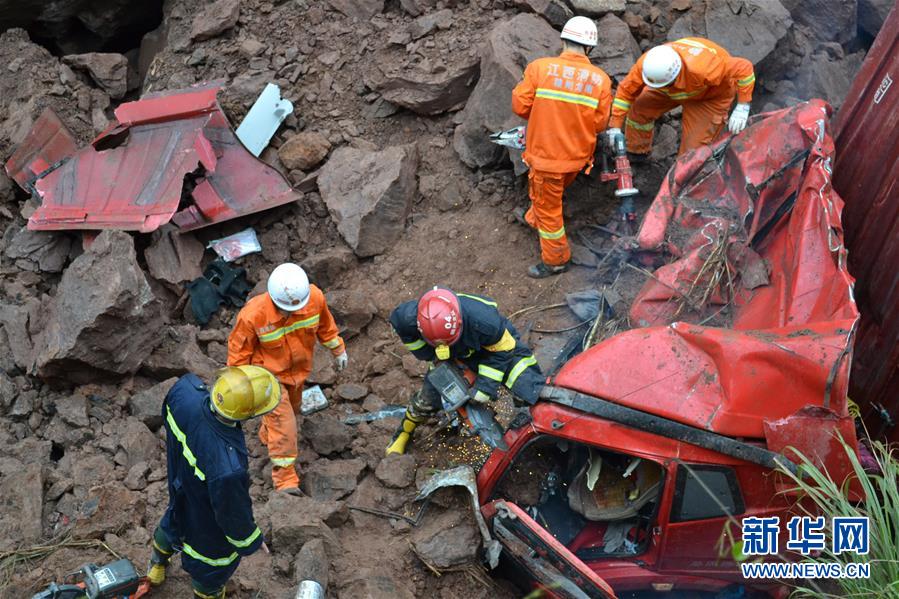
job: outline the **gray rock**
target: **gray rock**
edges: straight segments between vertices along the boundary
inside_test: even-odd
[[[341,276],[357,262],[352,250],[343,246],[339,246],[311,254],[300,263],[312,282],[322,288],[327,288],[337,284]]]
[[[388,102],[392,105],[406,108],[418,114],[433,115],[456,109],[463,105],[471,93],[478,76],[479,58],[471,53],[463,53],[438,66],[433,60],[423,60],[409,65],[397,58],[400,51],[388,48],[376,54],[375,68],[368,72],[366,78],[367,85],[382,95],[382,101]]]
[[[129,470],[123,482],[124,486],[129,489],[135,491],[141,491],[147,487],[147,481],[146,477],[150,470],[148,463],[143,461],[134,464]]]
[[[375,599],[415,599],[421,595],[415,592],[414,587],[410,589],[405,586],[399,586],[398,580],[382,568],[359,568],[350,572],[350,578],[342,582],[340,597]],[[405,583],[411,586],[413,582],[409,581]]]
[[[447,568],[460,566],[475,562],[480,545],[480,535],[471,515],[461,510],[449,510],[438,514],[430,513],[426,515],[423,522],[411,532],[410,539],[417,555],[437,568]]]
[[[125,466],[129,468],[141,462],[150,463],[156,461],[162,454],[159,439],[141,421],[131,416],[126,421],[122,432],[121,445],[125,452],[127,460]]]
[[[338,290],[327,291],[326,296],[327,303],[340,329],[344,339],[348,339],[360,334],[372,320],[377,311],[377,307],[369,294],[356,290]]]
[[[421,16],[415,19],[407,29],[412,40],[417,40],[431,33],[437,29],[449,29],[453,22],[453,11],[450,9],[444,9]]]
[[[542,17],[553,26],[559,29],[563,27],[566,21],[571,18],[574,14],[570,8],[565,3],[560,0],[514,0],[515,6],[519,8],[536,14]]]
[[[207,6],[193,18],[191,32],[191,41],[199,41],[212,38],[235,26],[238,22],[240,10],[240,0],[219,0]]]
[[[6,256],[16,261],[16,265],[25,270],[53,273],[61,272],[69,256],[72,246],[72,238],[63,233],[40,231],[30,231],[24,225],[12,238],[5,251]]]
[[[783,5],[789,12],[795,22],[807,26],[814,39],[822,41],[834,41],[844,44],[856,38],[858,4],[857,0],[783,0]]]
[[[794,82],[797,96],[801,100],[806,100],[814,98],[822,98],[832,104],[835,111],[840,108],[852,83],[864,60],[864,51],[849,55],[844,58],[835,58],[826,51],[818,51],[804,57],[802,62],[798,69],[799,73]]]
[[[609,76],[620,81],[625,76],[641,54],[640,48],[626,23],[610,12],[597,23],[598,35],[601,42],[590,53],[591,62],[603,69]]]
[[[324,456],[341,452],[348,449],[353,439],[353,433],[349,426],[338,420],[323,414],[306,417],[301,427],[302,438],[308,440],[317,454]]]
[[[274,550],[282,554],[294,555],[300,551],[302,547],[312,540],[319,539],[323,542],[327,552],[335,556],[341,548],[337,537],[322,517],[315,501],[304,497],[296,497],[275,491],[265,508],[266,514],[270,521],[272,545]]]
[[[171,388],[177,381],[178,377],[172,377],[150,388],[135,394],[129,399],[128,404],[131,414],[142,422],[152,431],[156,431],[163,425],[163,418],[161,414],[163,400]]]
[[[62,380],[70,384],[93,382],[98,371],[121,375],[136,372],[145,357],[160,341],[159,306],[137,262],[132,238],[122,231],[104,230],[87,250],[65,270],[54,296],[45,307],[43,328],[34,342],[37,374],[44,379]]]
[[[365,398],[369,392],[367,385],[356,383],[344,383],[337,386],[335,390],[338,397],[347,401],[358,401]]]
[[[858,13],[857,15],[859,28],[871,37],[876,37],[895,2],[894,0],[858,0]]]
[[[561,48],[558,32],[542,19],[532,14],[519,14],[508,20],[502,20],[493,28],[481,50],[480,77],[463,110],[459,115],[459,124],[454,131],[453,146],[463,163],[474,168],[485,167],[498,161],[503,156],[503,149],[489,141],[488,133],[505,129],[522,123],[510,111],[512,89],[521,79],[525,66],[530,62],[538,58],[557,54]]]
[[[37,391],[33,390],[21,391],[13,399],[12,405],[7,414],[12,420],[25,420],[29,418],[34,410],[35,399],[37,398]]]
[[[328,3],[335,9],[349,17],[353,17],[362,21],[366,21],[372,18],[373,16],[382,12],[384,7],[384,0],[328,0]]]
[[[40,301],[35,298],[29,298],[24,305],[16,305],[9,303],[0,303],[0,320],[6,341],[9,346],[11,356],[15,365],[26,371],[32,368],[34,360],[34,341],[31,332],[37,330],[41,325],[41,318],[45,316]]]
[[[38,542],[42,537],[43,481],[42,468],[39,463],[23,464],[15,460],[4,461],[5,465],[0,472],[0,505],[4,506],[0,513],[0,550],[9,550],[23,545],[27,546]]]
[[[777,44],[786,34],[792,24],[790,14],[778,0],[745,0],[739,3],[733,3],[734,9],[728,2],[709,2],[705,15],[706,37],[713,40],[729,51],[732,55],[749,59],[753,64],[757,64],[774,51]]]
[[[4,372],[0,371],[0,406],[5,411],[13,404],[18,394],[18,388],[15,382]]]
[[[574,264],[591,268],[595,268],[598,264],[599,260],[593,252],[587,248],[577,243],[569,242],[571,254],[571,260]]]
[[[79,538],[89,538],[102,539],[108,534],[116,534],[132,530],[143,525],[146,509],[146,499],[143,493],[131,491],[118,482],[112,482],[90,489],[87,497],[81,504],[76,517],[75,532]]]
[[[313,580],[319,583],[326,593],[329,581],[329,572],[330,562],[326,550],[324,540],[317,538],[304,543],[295,561],[295,578],[297,585],[304,580]]]
[[[191,233],[187,232],[181,233],[173,224],[167,224],[152,233],[151,244],[143,251],[150,275],[157,280],[176,285],[186,281],[191,281],[203,275],[200,267],[205,250],[204,245]]]
[[[375,471],[375,475],[379,481],[387,487],[396,488],[405,488],[409,486],[414,482],[417,465],[414,455],[409,454],[399,455],[393,454],[383,458],[378,465]]]
[[[347,496],[354,491],[366,466],[362,460],[356,459],[348,459],[346,460],[319,460],[313,463],[307,470],[302,482],[302,488],[313,500],[337,500]]]
[[[194,373],[206,382],[210,383],[221,366],[203,353],[197,341],[198,328],[192,324],[166,328],[162,343],[146,358],[142,367],[142,371],[152,378],[159,379],[181,376],[188,373]]]
[[[122,98],[128,90],[128,62],[126,57],[117,53],[111,53],[89,52],[91,53],[68,55],[63,57],[63,62],[76,68],[85,70],[90,76],[111,98],[118,99]]]
[[[436,4],[436,0],[400,0],[400,4],[403,9],[412,16],[416,17],[434,8]]]
[[[388,147],[381,151],[371,152],[344,147],[335,150],[319,174],[318,183],[321,195],[341,235],[359,257],[368,257],[381,254],[393,245],[402,234],[416,191],[415,173],[417,169],[418,159],[414,145]]]
[[[86,427],[90,425],[88,414],[88,399],[79,393],[67,398],[60,397],[55,404],[56,411],[62,419],[66,423],[76,427]]]
[[[610,12],[622,12],[626,9],[626,4],[625,0],[570,0],[570,2],[575,14],[591,17],[598,17]]]

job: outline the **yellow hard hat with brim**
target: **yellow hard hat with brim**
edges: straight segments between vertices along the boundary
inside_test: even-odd
[[[263,367],[246,365],[226,368],[219,371],[210,395],[210,399],[213,410],[223,417],[231,420],[240,421],[259,416],[272,411],[278,404],[281,398],[281,386],[276,377]]]

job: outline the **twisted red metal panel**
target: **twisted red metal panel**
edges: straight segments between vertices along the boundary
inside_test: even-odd
[[[877,406],[882,406],[893,420],[899,420],[899,281],[899,8],[894,6],[866,58],[836,119],[836,159],[834,171],[834,186],[845,201],[844,222],[850,269],[857,279],[856,294],[861,314],[850,383],[850,394],[860,405],[870,432],[899,442],[899,426],[888,427]]]

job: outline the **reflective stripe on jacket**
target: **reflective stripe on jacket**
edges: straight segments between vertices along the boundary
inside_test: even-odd
[[[512,110],[518,115],[528,120],[526,135],[526,148],[522,158],[531,168],[554,173],[576,172],[592,163],[597,135],[606,128],[611,104],[611,81],[604,71],[590,63],[588,57],[576,52],[563,52],[560,56],[539,59],[529,64],[524,72],[522,81],[512,91]]]
[[[475,373],[474,388],[494,398],[502,384],[523,400],[532,403],[536,401],[540,386],[545,380],[530,349],[522,343],[514,326],[498,311],[496,302],[487,297],[458,293],[462,318],[462,333],[458,341],[450,347],[450,358],[460,361]],[[435,350],[422,339],[417,327],[417,300],[411,300],[399,305],[390,315],[390,323],[406,347],[417,358],[424,361],[436,361]]]
[[[731,56],[723,47],[705,38],[691,37],[667,43],[681,58],[683,64],[680,73],[672,84],[656,90],[679,102],[716,98],[724,94],[731,94],[732,82],[736,86],[738,103],[751,103],[755,79],[753,65],[748,59]],[[642,76],[642,69],[646,54],[639,58],[619,85],[612,106],[612,114],[609,126],[621,128],[633,102],[645,87]]]
[[[196,580],[214,577],[217,569],[235,567],[240,556],[255,553],[263,541],[261,532],[254,520],[249,490],[248,455],[243,432],[239,423],[229,427],[212,414],[209,404],[209,390],[197,376],[189,374],[182,377],[171,389],[163,402],[162,413],[167,434],[166,443],[169,504],[162,521],[162,528],[171,541],[182,549],[185,568]]]
[[[339,337],[337,326],[320,289],[310,284],[310,299],[304,308],[285,317],[279,311],[267,293],[254,297],[241,309],[228,341],[228,365],[232,366],[253,364],[264,367],[270,371],[282,382],[288,385],[301,385],[311,371],[314,346],[317,339],[336,356],[344,351],[344,341]]]

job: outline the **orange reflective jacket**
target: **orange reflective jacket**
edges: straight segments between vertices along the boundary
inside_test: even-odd
[[[239,313],[228,341],[228,366],[253,364],[264,367],[269,370],[285,385],[301,385],[311,371],[314,346],[316,339],[338,356],[345,349],[333,317],[328,308],[322,290],[310,284],[310,299],[304,308],[285,317],[276,307],[266,292],[249,300]]]
[[[605,129],[608,121],[611,101],[611,82],[605,72],[590,63],[585,55],[575,52],[563,52],[560,56],[538,59],[528,65],[521,81],[514,89],[512,95],[512,110],[518,115],[528,120],[524,161],[533,169],[554,173],[578,172],[586,165],[592,165],[597,135]]]
[[[743,103],[751,102],[755,79],[752,63],[748,59],[733,57],[721,46],[703,38],[689,37],[665,44],[677,51],[683,63],[680,73],[672,84],[655,90],[676,101],[690,101],[717,98],[723,94],[732,94],[731,88],[736,85],[738,102]],[[637,61],[617,88],[612,107],[611,127],[621,128],[631,105],[644,88],[642,72],[645,53]]]

